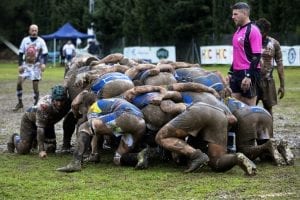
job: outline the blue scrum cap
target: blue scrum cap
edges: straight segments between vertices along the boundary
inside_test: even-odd
[[[67,99],[67,94],[65,88],[61,85],[57,85],[52,88],[52,92],[51,96],[53,100],[63,100]]]

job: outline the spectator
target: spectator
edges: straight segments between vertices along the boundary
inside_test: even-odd
[[[257,82],[259,79],[260,74],[259,70],[260,66],[259,64],[261,56],[262,43],[262,39],[261,34],[259,30],[255,25],[251,23],[249,16],[250,16],[250,8],[248,4],[243,2],[240,2],[235,4],[232,8],[232,18],[237,27],[237,31],[234,33],[232,41],[233,45],[233,62],[228,74],[229,81],[232,92],[232,96],[237,99],[251,106],[256,104],[257,94],[256,87],[257,89]]]
[[[75,58],[76,53],[76,50],[74,45],[71,41],[70,39],[63,47],[63,54],[67,62],[67,63],[71,61],[74,56]]]
[[[23,108],[23,104],[22,99],[23,89],[22,84],[25,79],[31,79],[33,84],[34,100],[34,105],[36,105],[39,99],[39,91],[38,84],[41,79],[41,73],[45,70],[47,61],[48,51],[45,41],[40,37],[38,35],[38,25],[32,24],[29,28],[29,36],[23,38],[19,50],[19,58],[18,62],[19,68],[19,74],[17,82],[17,87],[16,91],[18,100],[18,102],[13,111],[17,111]]]
[[[98,56],[100,52],[100,48],[99,47],[95,42],[96,41],[92,40],[89,42],[88,53],[89,53],[93,55]]]
[[[63,51],[63,46],[64,46],[63,44],[60,48],[60,55],[61,61],[60,59],[60,63],[63,67],[65,58]]]
[[[262,42],[263,46],[261,62],[261,77],[260,81],[258,85],[258,95],[257,104],[261,100],[265,109],[272,115],[272,106],[277,105],[277,95],[276,91],[275,82],[272,74],[275,67],[273,60],[275,60],[278,75],[280,84],[280,86],[278,90],[278,94],[280,99],[284,97],[285,92],[284,87],[284,65],[283,67],[281,48],[279,42],[275,39],[267,35],[271,28],[271,24],[268,20],[264,18],[260,18],[260,19],[256,21],[257,26],[259,27],[262,35]]]

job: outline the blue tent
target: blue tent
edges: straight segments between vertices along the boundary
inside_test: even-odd
[[[94,38],[94,35],[90,35],[83,33],[80,32],[75,29],[70,23],[66,23],[55,32],[51,34],[47,35],[40,36],[46,40],[57,39],[73,39],[82,38],[80,39]]]
[[[52,56],[55,57],[52,59],[54,66],[55,64],[57,55],[59,55],[60,54],[56,53],[56,40],[63,39],[79,39],[77,38],[83,39],[94,38],[94,35],[90,35],[88,34],[82,33],[75,29],[70,23],[66,23],[55,32],[51,34],[46,35],[42,35],[41,37],[46,40],[52,40],[54,41],[53,48],[54,46],[54,51]],[[50,53],[49,51],[49,55],[50,57]]]

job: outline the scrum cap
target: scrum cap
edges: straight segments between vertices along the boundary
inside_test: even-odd
[[[67,99],[67,94],[65,88],[61,85],[57,85],[53,87],[52,90],[52,94],[51,96],[53,100],[63,100]]]

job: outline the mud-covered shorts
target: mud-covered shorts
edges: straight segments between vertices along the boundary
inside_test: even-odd
[[[263,80],[262,78],[258,84],[258,93],[257,100],[261,100],[262,101],[264,106],[269,107],[271,107],[277,104],[277,96],[275,82],[273,78],[264,78]]]
[[[218,144],[225,147],[227,144],[227,130],[228,122],[225,113],[220,109],[214,106],[209,105],[204,103],[198,102],[187,108],[187,110],[176,117],[169,122],[174,128],[183,130],[192,136],[202,138],[200,139],[209,143]]]

